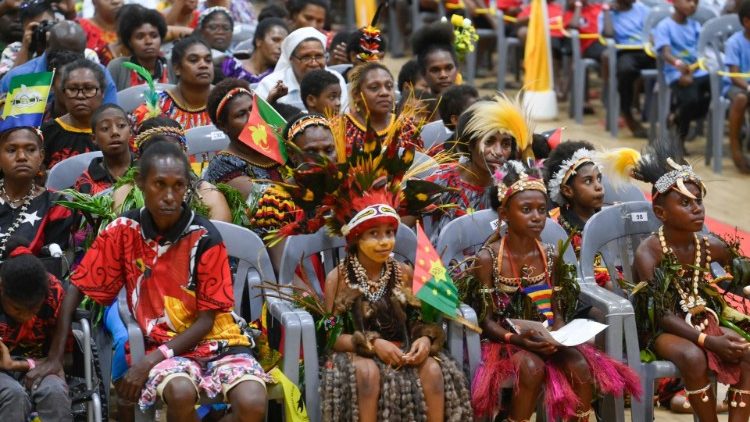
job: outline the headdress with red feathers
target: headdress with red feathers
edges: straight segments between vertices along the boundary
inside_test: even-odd
[[[377,25],[378,19],[382,9],[387,6],[387,1],[381,0],[381,1],[377,8],[370,25],[360,29],[360,39],[359,41],[360,53],[357,54],[357,58],[362,62],[377,61],[379,60],[379,54],[383,51],[382,44],[381,32]]]

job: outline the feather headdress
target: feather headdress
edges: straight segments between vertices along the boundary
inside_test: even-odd
[[[586,164],[593,164],[601,172],[603,169],[596,159],[595,152],[586,148],[580,148],[574,152],[572,156],[561,163],[560,167],[550,179],[548,183],[549,194],[551,199],[560,206],[564,204],[568,201],[561,195],[561,187],[566,184],[571,177],[575,175],[577,170],[582,166]]]
[[[143,94],[148,111],[146,118],[155,117],[160,115],[161,111],[158,104],[159,96],[156,90],[152,75],[148,70],[141,66],[131,62],[123,62],[122,65],[126,68],[136,73],[144,80],[145,80],[149,88],[148,91],[144,92]]]
[[[383,8],[387,6],[388,2],[384,0],[381,0],[370,24],[360,30],[360,36],[359,45],[361,52],[357,54],[357,58],[362,62],[377,61],[379,60],[379,54],[383,51],[382,44],[381,32],[377,25],[379,16]]]
[[[480,101],[472,105],[469,109],[473,114],[469,120],[465,129],[465,133],[469,133],[474,138],[480,138],[480,148],[483,149],[489,137],[495,134],[508,135],[512,136],[516,143],[517,147],[523,158],[529,158],[533,156],[531,145],[533,133],[529,123],[530,119],[527,111],[522,107],[518,98],[512,99],[503,94],[499,94],[491,101]]]
[[[609,181],[616,189],[623,185],[631,182],[636,167],[641,159],[641,155],[639,151],[631,148],[617,148],[596,153],[596,160],[603,164],[604,169],[603,173],[607,176]]]

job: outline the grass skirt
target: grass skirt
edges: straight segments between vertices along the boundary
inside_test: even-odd
[[[517,369],[510,358],[516,353],[531,353],[514,346],[493,342],[486,342],[482,344],[483,361],[475,375],[472,388],[472,404],[477,417],[493,416],[500,410],[499,395],[505,384],[510,383],[516,390],[519,382]],[[583,355],[592,371],[595,385],[602,395],[621,395],[625,392],[640,398],[641,390],[638,375],[626,365],[611,358],[604,353],[589,345],[582,345],[575,348]],[[556,420],[574,417],[577,411],[582,407],[564,371],[564,367],[557,362],[553,357],[545,360],[544,401],[549,420]]]
[[[378,402],[378,421],[426,421],[426,405],[423,391],[417,368],[411,367],[404,367],[398,370],[391,368],[377,358],[373,359],[380,371],[380,396]],[[334,353],[322,369],[322,377],[321,388],[323,421],[355,421],[359,419],[355,368],[350,353]],[[445,420],[452,422],[473,420],[468,385],[463,372],[451,358],[441,352],[437,357],[442,371],[445,395]]]

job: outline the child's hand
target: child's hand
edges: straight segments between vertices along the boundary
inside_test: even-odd
[[[386,340],[380,339],[376,339],[373,344],[373,347],[376,354],[385,364],[395,367],[399,367],[403,365],[403,360],[404,356],[401,350],[394,344]]]
[[[688,71],[687,73],[682,73],[677,83],[681,86],[687,86],[693,83],[693,77],[689,70]]]
[[[337,45],[333,48],[332,53],[330,57],[328,65],[335,65],[349,63],[349,59],[346,53],[347,44],[342,42]]]
[[[430,339],[427,337],[420,337],[419,339],[415,340],[412,344],[411,348],[407,354],[403,358],[404,363],[407,364],[417,366],[422,364],[429,355],[431,343]]]
[[[537,332],[533,330],[524,332],[520,337],[522,342],[521,347],[529,351],[546,356],[557,352],[557,347],[551,343],[541,339]]]
[[[122,380],[117,386],[117,393],[126,400],[132,402],[136,402],[140,397],[141,391],[147,380],[152,365],[150,365],[147,358],[146,358],[129,368]]]
[[[750,343],[738,337],[726,333],[720,336],[707,336],[704,345],[706,349],[715,353],[724,360],[730,362],[737,362],[742,359],[743,356],[750,346]]]
[[[282,82],[284,81],[279,80],[274,87],[270,90],[268,95],[266,99],[267,102],[272,103],[282,97],[286,96],[288,93],[288,87]]]
[[[5,344],[0,340],[0,369],[7,371],[13,371],[15,367],[13,359],[11,357],[9,350]]]
[[[26,374],[25,381],[26,388],[33,391],[46,376],[55,374],[64,379],[64,373],[61,362],[55,359],[48,358],[43,361],[37,361],[37,366]]]

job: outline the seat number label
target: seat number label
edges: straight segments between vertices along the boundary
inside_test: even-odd
[[[631,220],[631,221],[636,222],[644,222],[648,221],[648,216],[646,212],[635,212],[630,214]]]

